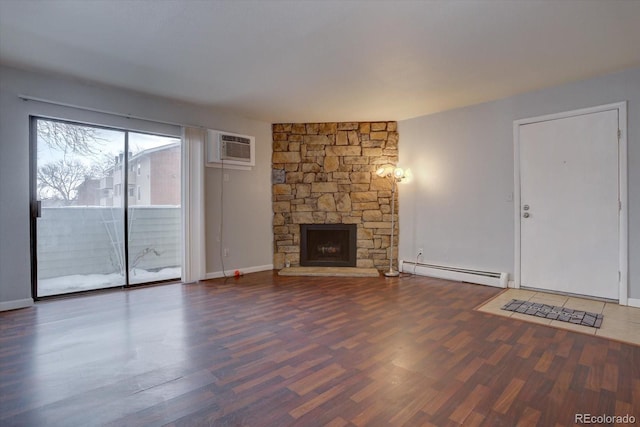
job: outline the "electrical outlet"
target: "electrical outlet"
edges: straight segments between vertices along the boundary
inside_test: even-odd
[[[223,253],[225,257],[229,257],[229,248],[224,248],[224,249]]]
[[[417,253],[417,255],[418,257],[423,255],[423,248],[418,248]]]

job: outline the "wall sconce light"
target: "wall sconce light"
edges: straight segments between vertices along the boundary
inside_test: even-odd
[[[393,253],[395,229],[395,195],[398,181],[400,183],[405,176],[404,170],[399,167],[395,167],[388,165],[389,166],[384,166],[377,169],[376,174],[380,177],[386,177],[392,181],[392,192],[391,213],[392,217],[391,222],[390,253],[389,270],[383,274],[387,277],[398,277],[400,273],[396,270],[393,269]]]

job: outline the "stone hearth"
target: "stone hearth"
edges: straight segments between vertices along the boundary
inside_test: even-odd
[[[281,269],[278,273],[278,275],[285,276],[299,276],[322,277],[380,277],[380,273],[377,269],[373,268],[336,267],[290,267]]]
[[[378,177],[374,172],[382,165],[396,165],[398,158],[398,135],[396,122],[345,122],[339,123],[278,124],[272,126],[273,138],[272,179],[274,250],[274,268],[281,269],[287,261],[293,266],[300,266],[300,224],[357,224],[357,267],[388,269],[390,250],[391,220],[391,183],[388,179]],[[398,220],[396,216],[396,239],[398,230]],[[396,213],[398,200],[396,196]]]

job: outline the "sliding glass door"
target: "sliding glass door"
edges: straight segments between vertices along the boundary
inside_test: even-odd
[[[129,284],[136,284],[181,277],[181,175],[180,166],[181,150],[180,139],[129,132],[129,155],[128,163],[129,175],[127,192],[128,202],[128,252]]]
[[[34,297],[41,297],[104,288],[121,287],[170,279],[179,279],[181,275],[180,139],[33,117],[31,126],[33,151],[32,176],[32,216],[34,283]]]

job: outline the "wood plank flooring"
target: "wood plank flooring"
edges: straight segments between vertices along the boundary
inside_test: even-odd
[[[474,311],[474,307],[499,293],[499,289],[421,277],[373,278],[282,277],[269,271],[227,280],[216,280],[187,285],[168,285],[42,302],[31,308],[0,313],[0,426],[128,426],[151,425],[190,426],[457,426],[573,426],[575,413],[633,415],[640,423],[640,347],[596,337]]]

